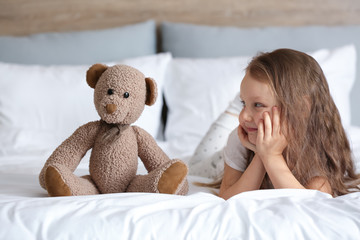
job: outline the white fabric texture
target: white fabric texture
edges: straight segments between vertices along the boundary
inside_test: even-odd
[[[223,150],[222,146],[226,145],[227,139],[232,126],[236,126],[238,122],[236,117],[233,116],[226,113],[224,113],[210,126],[209,130],[199,144],[191,158],[189,160],[189,174],[192,175],[213,178],[220,177],[224,169]]]
[[[233,129],[239,125],[238,116],[242,108],[240,97],[238,92],[235,97],[228,107],[215,121],[211,126],[195,150],[194,154],[192,156],[189,160],[189,174],[199,176],[215,179],[222,175],[224,168],[223,152],[223,148],[226,144],[228,140],[229,135]]]
[[[226,201],[210,193],[210,189],[197,187],[191,184],[195,181],[207,182],[209,179],[189,176],[190,190],[188,196],[181,196],[165,194],[137,193],[124,193],[69,197],[47,197],[45,191],[38,185],[38,174],[42,165],[35,159],[43,157],[37,156],[30,159],[27,155],[19,157],[2,157],[0,164],[0,239],[101,239],[105,240],[118,239],[126,239],[163,240],[171,238],[175,240],[192,239],[300,239],[340,239],[357,239],[360,234],[360,193],[354,193],[339,197],[333,198],[329,195],[315,190],[297,190],[293,189],[261,190],[242,193],[235,196]],[[81,164],[78,173],[85,174],[88,168],[87,164]]]
[[[164,95],[169,111],[165,131],[165,139],[173,145],[173,149],[180,157],[192,155],[195,149],[211,125],[228,106],[234,97],[239,91],[241,81],[244,75],[244,70],[250,58],[248,57],[204,59],[173,59],[167,72],[167,78],[164,87]]]
[[[100,119],[93,104],[93,89],[88,86],[85,79],[87,70],[90,66],[86,65],[58,66],[24,65],[4,63],[0,63],[0,154],[13,153],[34,152],[41,150],[53,149],[74,132],[80,126],[90,121],[94,121]],[[143,128],[153,136],[157,136],[161,123],[161,113],[163,104],[162,97],[162,89],[166,68],[171,59],[171,54],[167,53],[122,60],[116,63],[130,65],[142,71],[146,77],[153,77],[157,84],[159,97],[153,106],[146,106],[141,116],[135,124]],[[115,63],[104,63],[110,65]]]

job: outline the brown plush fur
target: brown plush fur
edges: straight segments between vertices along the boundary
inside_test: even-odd
[[[150,78],[145,78],[147,92],[147,96],[145,104],[150,106],[154,104],[156,100],[157,92],[157,88],[154,80]]]
[[[88,84],[91,88],[95,88],[97,82],[100,77],[104,71],[108,68],[106,65],[100,64],[95,64],[87,71],[86,78]]]
[[[129,66],[121,65],[110,67],[100,64],[95,64],[87,72],[87,82],[94,90],[94,100],[95,106],[102,120],[87,123],[79,128],[55,150],[46,162],[39,176],[41,186],[47,190],[50,196],[85,195],[103,193],[134,192],[145,192],[179,194],[185,195],[188,190],[188,184],[186,179],[188,168],[181,160],[170,160],[157,144],[153,137],[140,127],[130,125],[138,119],[144,108],[145,104],[150,105],[155,103],[157,95],[156,83],[153,79],[147,78],[139,71]],[[89,167],[90,175],[79,177],[73,174],[85,153],[92,148]],[[147,171],[148,175],[137,175],[138,157],[142,160]]]

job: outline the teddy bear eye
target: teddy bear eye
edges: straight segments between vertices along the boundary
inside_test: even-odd
[[[114,90],[112,89],[108,89],[107,94],[110,95],[114,94]]]
[[[127,92],[125,92],[123,96],[125,97],[123,98],[127,98],[131,95]]]

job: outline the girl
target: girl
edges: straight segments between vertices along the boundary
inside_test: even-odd
[[[336,196],[346,194],[353,190],[359,190],[360,175],[355,175],[349,143],[342,125],[339,113],[330,94],[328,85],[322,70],[316,60],[304,53],[288,49],[281,49],[259,55],[250,62],[240,88],[240,96],[243,106],[239,116],[239,126],[237,130],[238,139],[230,136],[228,144],[223,153],[229,152],[230,145],[235,153],[225,157],[225,166],[219,195],[225,199],[242,192],[264,188],[303,188],[319,190]],[[242,145],[247,149],[244,153]]]

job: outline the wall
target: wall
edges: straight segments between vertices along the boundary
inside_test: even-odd
[[[55,31],[68,31],[75,30],[108,28],[150,19],[183,22],[218,25],[232,25],[245,27],[252,26],[287,25],[293,26],[298,25],[321,24],[321,25],[360,24],[360,0],[313,0],[309,1],[293,0],[0,0],[0,35],[24,35],[32,33]]]

